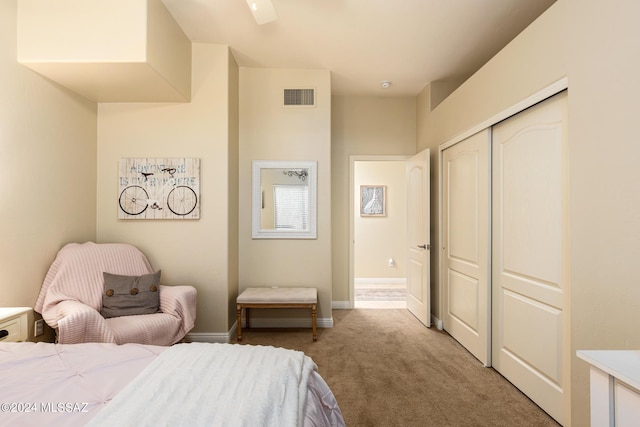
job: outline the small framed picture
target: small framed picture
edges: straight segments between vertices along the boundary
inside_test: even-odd
[[[386,216],[386,186],[364,185],[360,185],[360,216]]]

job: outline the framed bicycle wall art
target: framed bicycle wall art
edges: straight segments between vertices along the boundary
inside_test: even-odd
[[[118,219],[200,219],[200,159],[194,158],[124,158],[119,160],[118,187]]]

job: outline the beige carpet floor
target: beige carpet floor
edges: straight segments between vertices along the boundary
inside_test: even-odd
[[[356,309],[352,310],[334,310],[334,328],[319,329],[317,342],[312,342],[310,329],[255,329],[243,330],[243,344],[271,345],[303,351],[317,363],[320,373],[331,388],[339,404],[347,426],[558,426],[556,422],[493,369],[484,367],[458,343],[445,332],[422,326],[407,310],[385,310]]]

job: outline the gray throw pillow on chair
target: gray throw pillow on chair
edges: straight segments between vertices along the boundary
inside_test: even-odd
[[[157,272],[139,276],[132,276],[118,275],[104,272],[104,288],[102,296],[102,308],[101,313],[103,317],[108,318],[123,316],[146,314],[152,314],[160,311],[159,303],[160,281],[161,270]]]

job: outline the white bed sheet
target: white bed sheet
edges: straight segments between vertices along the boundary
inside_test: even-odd
[[[109,343],[64,344],[36,343],[0,343],[0,426],[82,426],[88,423],[106,404],[150,363],[169,347],[135,344],[118,345]],[[337,403],[330,389],[318,373],[314,371],[310,379],[303,420],[303,426],[345,426]]]

